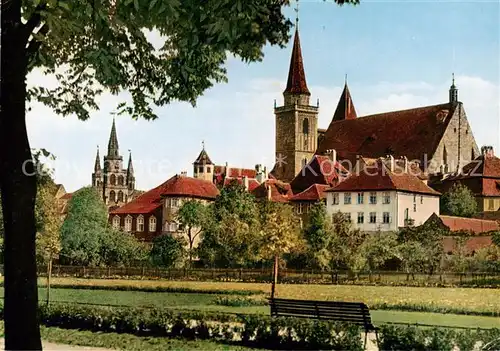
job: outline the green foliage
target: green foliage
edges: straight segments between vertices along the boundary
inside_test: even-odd
[[[381,269],[386,262],[391,259],[397,257],[397,235],[393,232],[384,232],[378,231],[378,232],[368,235],[362,245],[361,249],[366,260],[366,269],[371,272]]]
[[[205,205],[199,201],[195,200],[190,200],[183,203],[183,204],[177,213],[177,217],[183,228],[186,235],[189,246],[188,251],[190,265],[192,265],[192,259],[194,252],[194,244],[195,240],[201,233],[203,227],[207,221],[207,214],[209,213]]]
[[[101,261],[100,253],[102,240],[106,234],[108,212],[105,205],[94,188],[86,187],[75,193],[69,203],[68,213],[61,230],[62,252],[63,257],[70,260],[73,264],[86,265],[98,265]]]
[[[462,217],[473,217],[477,212],[477,203],[472,192],[465,186],[461,184],[454,184],[452,188],[441,197],[440,212],[447,215]]]
[[[141,243],[133,236],[127,233],[108,227],[105,231],[103,236],[101,239],[99,256],[102,263],[106,265],[130,266],[131,264],[147,260],[148,254],[148,250],[145,244]]]
[[[37,213],[38,230],[36,238],[36,247],[37,257],[40,263],[47,263],[58,257],[61,250],[61,237],[60,237],[62,221],[60,213],[60,208],[56,198],[55,197],[57,189],[53,183],[48,182],[45,184],[39,184],[36,202],[36,215]]]
[[[492,233],[492,242],[498,247],[500,247],[500,231],[494,231],[496,232]]]
[[[259,214],[255,198],[251,194],[247,192],[243,186],[237,183],[233,183],[228,186],[223,188],[215,200],[206,210],[206,219],[203,226],[202,240],[198,249],[198,255],[202,261],[213,266],[224,267],[234,267],[247,265],[259,259],[257,252],[259,240]]]
[[[168,268],[180,264],[184,256],[184,242],[181,238],[177,238],[169,234],[165,234],[154,238],[153,242],[153,246],[150,254],[151,260],[155,265]]]
[[[241,297],[237,296],[238,297],[228,296],[218,296],[214,302],[217,305],[236,307],[257,306],[261,306],[268,305],[268,301],[261,299],[257,299],[245,297]]]
[[[333,238],[332,234],[334,233],[331,222],[327,213],[325,204],[321,203],[317,203],[311,207],[306,225],[304,229],[304,237],[307,243],[308,256],[310,264],[324,270],[324,269],[331,268],[332,255],[330,250]]]

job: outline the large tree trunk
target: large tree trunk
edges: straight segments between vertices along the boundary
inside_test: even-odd
[[[4,294],[5,348],[9,350],[41,350],[40,334],[37,315],[38,301],[36,264],[35,255],[35,227],[34,208],[36,192],[36,178],[34,174],[26,128],[25,113],[26,87],[25,83],[26,73],[26,42],[23,37],[21,19],[21,0],[16,0],[2,1],[1,84],[0,153],[0,184],[3,208],[5,233],[4,246]]]
[[[51,283],[52,265],[53,261],[52,254],[51,254],[48,261],[47,268],[47,278],[46,297],[46,301],[48,307],[50,303],[50,287]]]
[[[274,258],[273,271],[272,289],[271,292],[271,299],[274,299],[275,295],[275,293],[278,277],[279,258],[280,257],[276,254]]]

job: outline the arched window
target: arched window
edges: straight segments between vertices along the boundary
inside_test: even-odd
[[[132,218],[129,214],[125,219],[125,230],[126,232],[130,232],[132,229]]]
[[[123,202],[124,198],[124,195],[122,191],[119,191],[118,194],[118,202]]]
[[[156,231],[156,227],[157,223],[156,218],[155,216],[151,216],[149,219],[149,232],[154,232]]]
[[[474,160],[475,159],[475,155],[474,148],[472,148],[471,151],[471,160]]]
[[[115,191],[111,190],[113,191],[110,191],[109,196],[109,201],[112,202],[116,202],[116,198]]]
[[[121,174],[118,178],[118,185],[124,185],[124,178]]]
[[[116,185],[116,177],[113,173],[110,177],[110,184],[112,185]]]
[[[139,232],[143,232],[144,230],[144,217],[141,215],[140,214],[137,218],[137,231]]]
[[[118,216],[114,216],[113,219],[113,223],[112,221],[113,228],[118,229],[119,229],[120,225],[120,217]]]
[[[302,125],[303,129],[303,133],[305,134],[309,134],[309,122],[307,118],[306,117],[303,121]]]
[[[445,146],[443,146],[443,164],[446,165],[448,164],[447,151]]]
[[[306,157],[305,159],[304,157],[302,167],[305,167],[306,166],[308,161]]]

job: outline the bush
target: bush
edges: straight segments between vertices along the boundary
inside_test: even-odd
[[[261,306],[266,305],[269,303],[267,301],[260,299],[256,299],[241,297],[219,296],[214,301],[216,305],[230,306],[234,307],[255,306]]]

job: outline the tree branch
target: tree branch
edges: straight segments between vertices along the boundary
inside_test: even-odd
[[[42,43],[40,40],[34,38],[28,43],[28,47],[26,49],[26,55],[27,61],[29,66],[32,59],[39,49]],[[44,24],[37,33],[44,36],[48,33],[49,29],[48,25]]]
[[[43,11],[46,7],[46,2],[40,2],[42,3],[38,4],[34,11],[32,15],[24,26],[24,40],[27,41],[35,29],[40,25],[41,21],[41,11]]]

